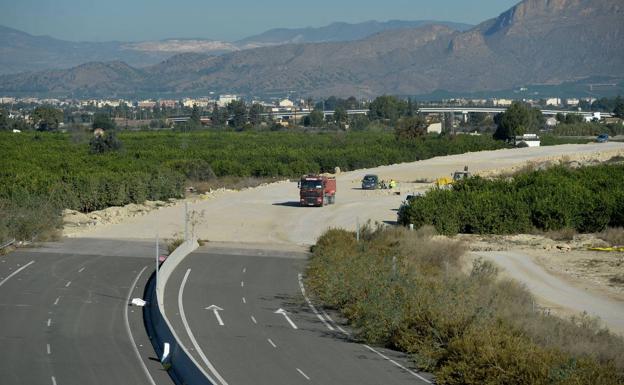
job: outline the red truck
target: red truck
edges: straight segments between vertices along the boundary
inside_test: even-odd
[[[303,175],[298,184],[300,192],[300,202],[301,206],[316,206],[321,207],[326,204],[331,204],[335,203],[336,185],[336,181],[335,177],[330,177],[319,175]]]

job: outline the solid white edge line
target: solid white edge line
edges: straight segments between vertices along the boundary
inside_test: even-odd
[[[330,331],[333,331],[334,329],[321,315],[314,306],[306,295],[305,290],[302,279],[302,275],[300,272],[298,275],[298,280],[301,292],[308,305],[314,313]]]
[[[185,315],[183,303],[183,294],[185,285],[189,275],[191,271],[190,267],[186,272],[181,284],[178,295],[178,301],[179,313],[187,333],[195,349],[201,358],[208,368],[219,381],[224,385],[229,385],[221,376],[216,369],[212,364],[207,358],[196,340],[192,331],[189,326],[188,322]]]
[[[273,348],[277,348],[276,344],[269,338],[267,338],[268,342],[272,345]]]
[[[367,348],[369,350],[375,353],[386,360],[392,363],[396,366],[425,382],[431,384],[432,382],[423,377],[409,369],[400,364],[381,353],[368,345],[364,344],[363,346]]]
[[[322,309],[321,310],[321,311],[324,317],[336,328],[345,335],[350,336],[350,333],[344,329],[339,325]]]
[[[21,267],[12,273],[0,282],[0,286],[1,286],[6,283],[9,279],[16,275],[31,265],[35,263],[34,259],[27,264]]]
[[[310,379],[311,378],[307,376],[301,369],[297,368],[295,369],[305,378],[309,381]]]
[[[126,300],[126,306],[124,306],[124,315],[123,313],[125,323],[126,331],[131,342],[135,355],[137,359],[140,363],[145,374],[151,385],[156,385],[146,365],[141,356],[133,336],[129,323],[128,312],[128,308],[130,304],[130,299],[137,283],[140,277],[147,268],[146,265],[138,274],[135,278],[130,287],[128,293]]]

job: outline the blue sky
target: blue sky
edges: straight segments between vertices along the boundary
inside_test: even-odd
[[[129,41],[152,40],[176,37],[197,37],[231,41],[259,33],[272,28],[317,27],[336,21],[357,22],[369,20],[419,20],[428,19],[461,22],[475,24],[497,15],[516,4],[519,0],[367,0],[352,1],[316,0],[304,2],[277,0],[241,0],[235,1],[179,0],[0,0],[0,25],[16,28],[36,35],[49,35],[61,39],[79,41],[103,41],[118,40]]]

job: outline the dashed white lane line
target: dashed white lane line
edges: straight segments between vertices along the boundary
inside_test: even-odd
[[[310,377],[305,374],[301,369],[297,368],[296,369],[305,379],[309,381],[310,379]]]
[[[73,282],[69,281],[68,281],[65,286],[67,289],[71,284]]]
[[[54,302],[53,304],[54,306],[58,305],[60,298],[61,297],[57,297]]]
[[[303,284],[302,275],[300,272],[298,275],[298,279],[301,292],[308,305],[314,313],[330,331],[333,331],[334,329],[321,315],[314,306],[306,295],[305,289]]]
[[[184,288],[188,279],[191,269],[187,269],[186,273],[181,283],[180,288],[178,294],[178,301],[179,313],[187,333],[196,351],[199,355],[202,360],[206,365],[212,374],[220,381],[222,385],[229,385],[217,371],[210,361],[208,360],[200,346],[195,338],[186,318],[183,303],[183,296]],[[213,383],[216,381],[211,379]]]
[[[51,325],[51,321],[50,317],[47,321],[47,327],[50,327]]]
[[[85,267],[83,267],[79,269],[78,272],[78,273],[82,273],[85,269]]]
[[[0,286],[1,286],[6,283],[9,279],[16,275],[31,265],[35,263],[34,259],[33,261],[31,261],[25,265],[21,267],[12,273],[0,282]]]
[[[369,350],[375,353],[386,360],[410,374],[429,384],[433,383],[432,382],[423,377],[409,369],[400,364],[386,356],[380,352],[369,346],[365,344],[363,346],[367,348]]]
[[[254,316],[252,314],[251,319],[254,324],[257,324],[257,322]]]
[[[244,297],[242,297],[242,303],[246,304],[246,298]]]
[[[47,344],[46,347],[47,354],[50,355],[51,353],[51,348],[50,344]]]
[[[246,267],[244,267],[242,271],[243,274],[246,273]]]
[[[241,281],[241,287],[244,287],[244,281]]]
[[[270,343],[273,348],[277,348],[276,344],[269,338],[267,339],[269,343]]]
[[[57,385],[57,384],[56,380],[54,376],[51,376],[51,379],[52,385]]]
[[[145,266],[137,275],[131,285],[129,289],[128,294],[126,300],[126,306],[124,306],[124,318],[127,335],[132,343],[133,348],[135,355],[137,359],[140,363],[142,367],[144,373],[146,377],[151,385],[156,385],[143,360],[141,356],[135,341],[130,327],[128,315],[128,308],[130,304],[130,300],[132,293],[135,288],[140,277],[144,272],[148,268]]]

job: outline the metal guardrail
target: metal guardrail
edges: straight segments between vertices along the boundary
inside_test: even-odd
[[[10,241],[9,241],[4,244],[0,245],[0,250],[1,250],[9,246],[10,246],[16,242],[16,239],[15,238]]]

